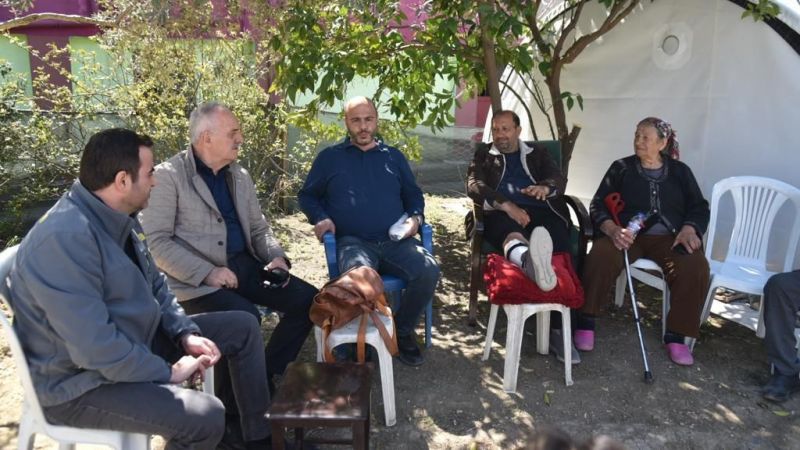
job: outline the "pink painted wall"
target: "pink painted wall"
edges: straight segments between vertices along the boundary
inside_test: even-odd
[[[482,128],[485,124],[486,119],[491,106],[491,99],[487,96],[480,96],[461,103],[461,106],[456,108],[455,115],[455,126],[465,126]]]

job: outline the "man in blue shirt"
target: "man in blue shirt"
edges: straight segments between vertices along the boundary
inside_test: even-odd
[[[395,313],[400,361],[413,367],[422,364],[424,360],[414,336],[414,328],[424,307],[432,299],[441,270],[433,257],[414,237],[423,220],[424,200],[407,161],[401,152],[376,140],[378,115],[374,104],[366,97],[356,97],[347,102],[344,109],[345,121],[349,136],[343,142],[324,149],[317,157],[298,196],[300,207],[314,226],[316,237],[321,240],[324,233],[331,232],[336,234],[339,267],[342,272],[357,266],[366,265],[405,280],[408,286]],[[389,237],[389,228],[404,214],[408,215],[403,226],[407,231],[400,240],[394,241]]]

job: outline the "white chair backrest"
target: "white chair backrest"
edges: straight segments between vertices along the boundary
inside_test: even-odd
[[[741,176],[722,179],[713,186],[711,202],[711,213],[706,243],[706,258],[710,261],[714,244],[720,204],[720,200],[725,193],[730,192],[733,200],[735,217],[727,252],[726,260],[737,260],[765,270],[767,250],[774,221],[778,212],[788,200],[792,203],[795,210],[788,242],[788,247],[782,271],[791,271],[800,234],[800,189],[779,180],[754,176]]]
[[[4,330],[6,339],[10,347],[12,357],[17,368],[17,372],[24,391],[24,400],[28,405],[27,414],[32,414],[36,416],[35,419],[38,423],[47,423],[45,419],[37,396],[36,395],[26,359],[21,345],[10,322],[2,312],[0,312],[0,327]],[[8,277],[18,249],[18,245],[4,249],[0,255],[0,279],[1,283],[0,292],[0,301],[10,310],[8,283]]]
[[[0,281],[2,281],[0,288],[0,292],[7,304],[9,293],[6,277],[7,278],[13,265],[19,245],[16,245],[5,249],[0,254]]]

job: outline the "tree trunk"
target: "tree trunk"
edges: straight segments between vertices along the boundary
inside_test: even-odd
[[[578,125],[573,125],[572,129],[570,132],[566,141],[567,142],[562,141],[562,171],[565,177],[568,178],[569,167],[571,160],[572,155],[577,138],[582,128]]]
[[[488,28],[487,21],[483,15],[480,15],[481,39],[484,63],[487,75],[487,86],[491,100],[493,113],[502,110],[501,93],[499,85],[500,79],[494,47],[494,42],[491,36]]]
[[[568,173],[568,166],[574,146],[574,142],[570,142],[570,134],[566,120],[566,115],[563,101],[561,97],[560,80],[561,65],[554,62],[551,73],[545,79],[550,95],[552,106],[552,111],[556,127],[557,134],[557,138],[561,143],[562,156],[561,167],[565,177]]]

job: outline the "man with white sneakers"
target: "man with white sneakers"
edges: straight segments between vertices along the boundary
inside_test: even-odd
[[[519,117],[513,111],[505,110],[495,113],[492,119],[493,143],[479,145],[468,170],[467,191],[471,199],[484,210],[484,238],[496,248],[502,248],[505,258],[517,265],[545,292],[555,288],[557,281],[551,262],[553,251],[569,253],[570,245],[569,234],[570,216],[563,196],[566,180],[558,166],[546,149],[535,145],[531,147],[520,140],[521,129]],[[563,350],[557,343],[561,342],[561,316],[553,315],[549,350],[563,362]],[[572,364],[580,362],[579,353],[572,347]]]

